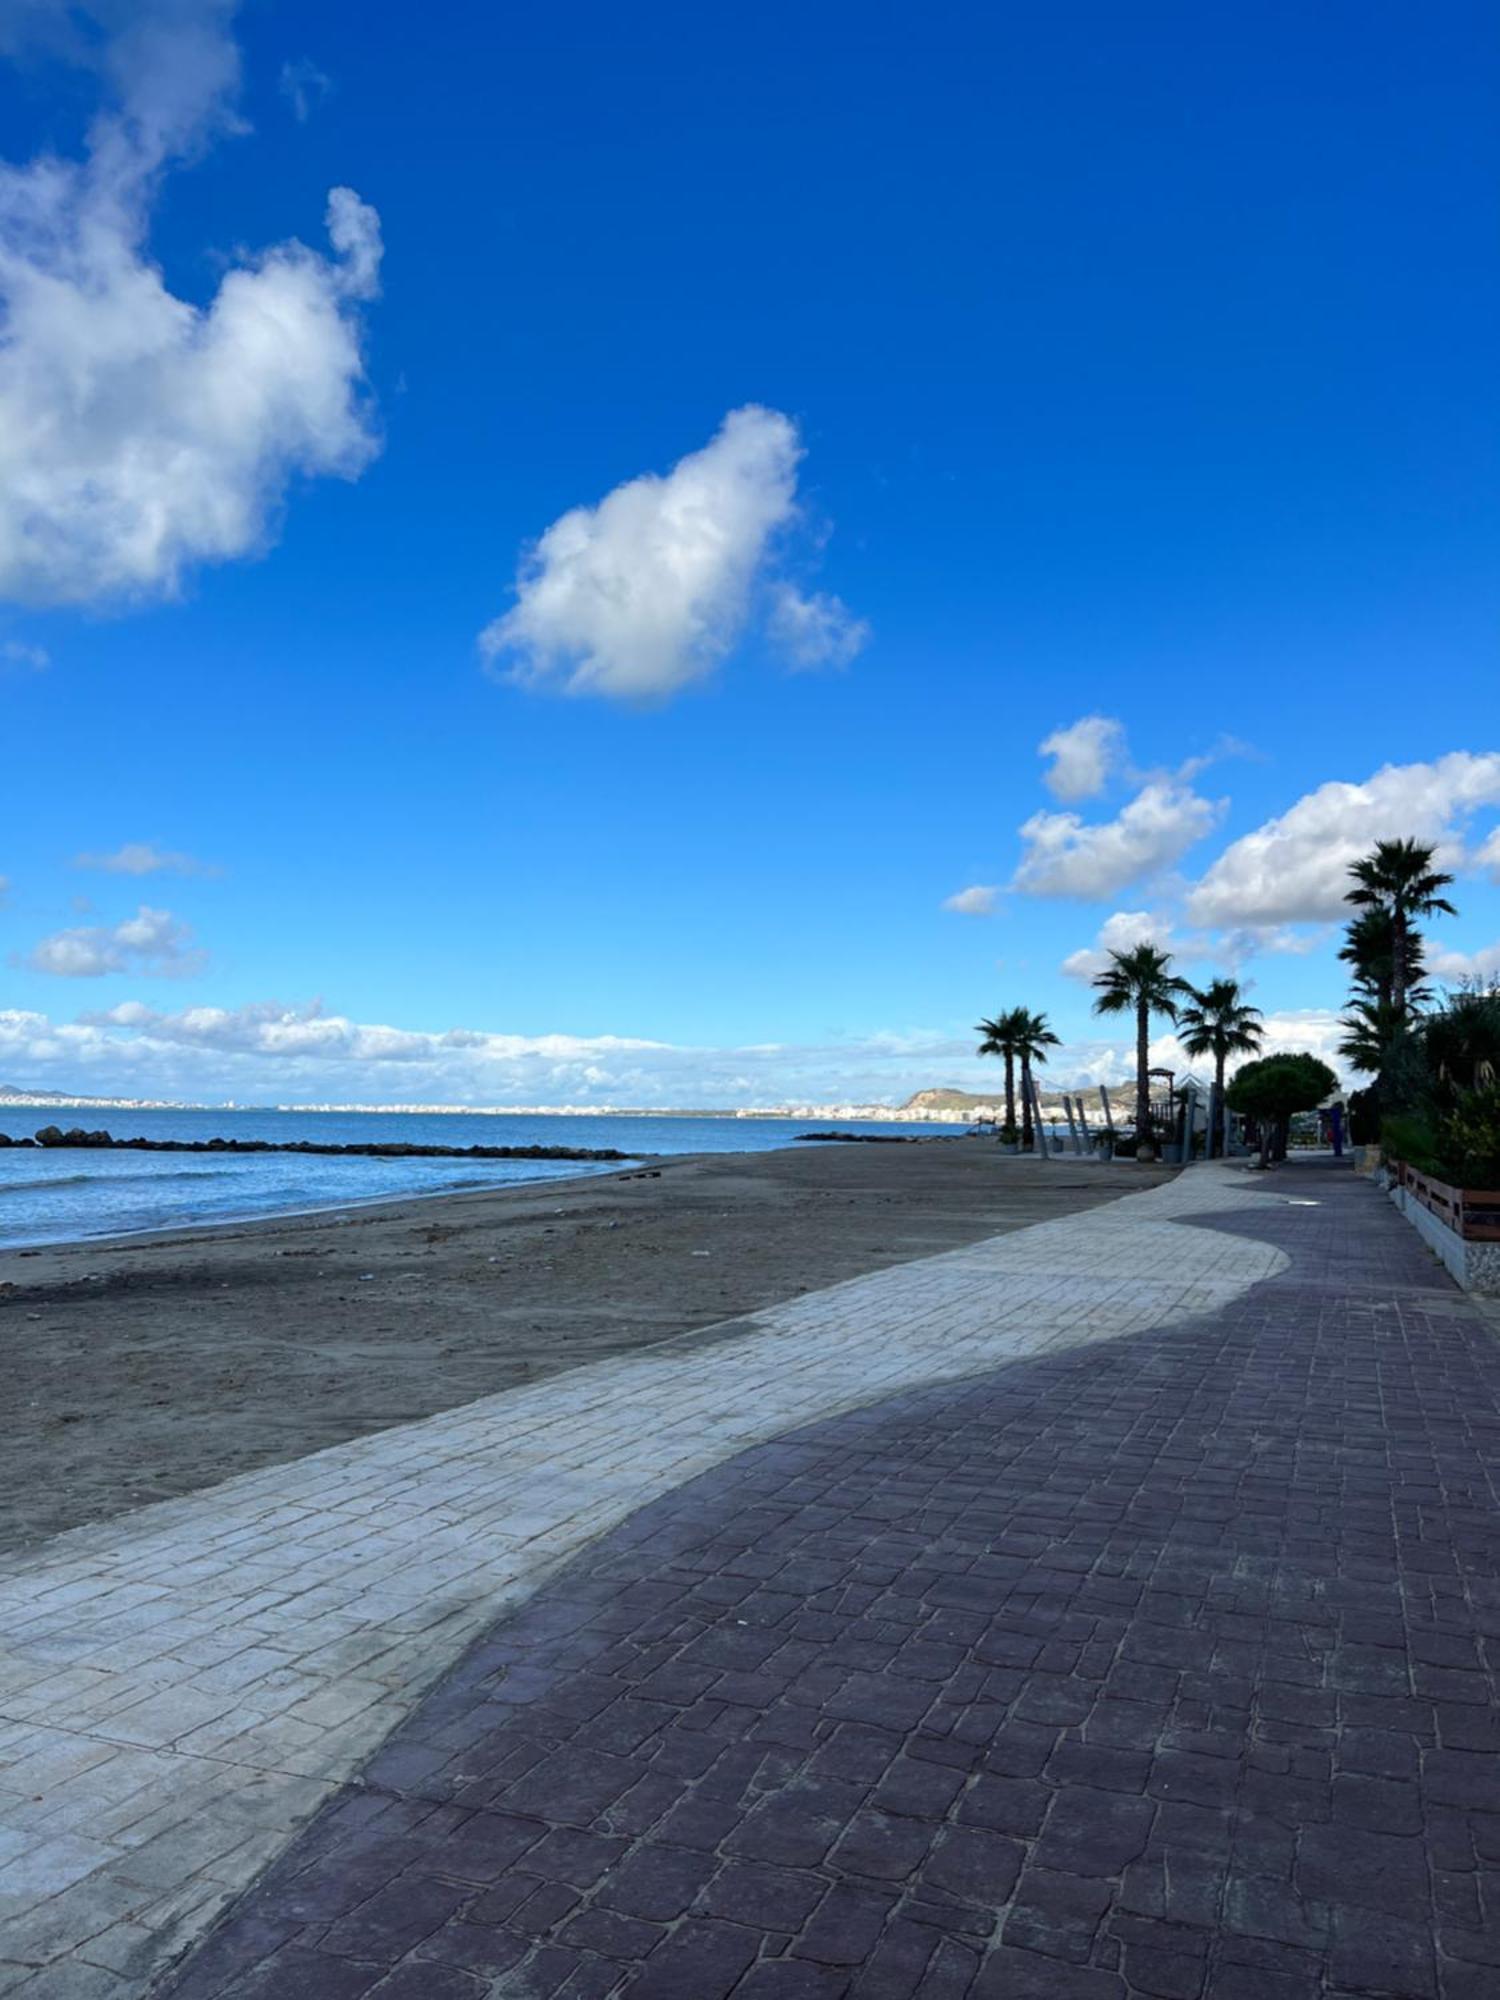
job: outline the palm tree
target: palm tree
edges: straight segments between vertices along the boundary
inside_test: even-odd
[[[1006,1131],[1013,1135],[1016,1129],[1014,1088],[1017,1039],[1018,1016],[1022,1010],[1013,1009],[994,1018],[983,1018],[976,1026],[976,1030],[982,1037],[977,1053],[981,1056],[996,1055],[1003,1057],[1005,1074]]]
[[[1390,952],[1390,1003],[1403,1017],[1420,975],[1420,937],[1414,930],[1414,920],[1441,913],[1456,914],[1454,906],[1441,893],[1455,878],[1432,867],[1434,848],[1411,840],[1378,841],[1372,853],[1352,865],[1350,873],[1356,883],[1344,900],[1360,909],[1379,913],[1389,924]]]
[[[1378,1076],[1387,1070],[1394,1051],[1403,1038],[1407,1025],[1406,1016],[1388,999],[1354,997],[1339,1024],[1347,1031],[1338,1046],[1340,1055],[1359,1073]]]
[[[1149,1050],[1150,1021],[1153,1014],[1164,1014],[1175,1022],[1180,1000],[1192,991],[1185,982],[1171,973],[1171,956],[1145,940],[1127,952],[1111,951],[1112,964],[1092,981],[1098,995],[1093,1008],[1097,1014],[1134,1013],[1136,1021],[1136,1158],[1147,1161],[1156,1157],[1150,1127]]]
[[[1246,1004],[1240,984],[1232,978],[1217,978],[1202,989],[1186,988],[1190,1004],[1177,1011],[1179,1040],[1190,1057],[1214,1057],[1214,1105],[1223,1124],[1224,1076],[1227,1059],[1234,1055],[1256,1055],[1262,1043],[1264,1033],[1260,1011]],[[1208,1135],[1208,1156],[1214,1155],[1214,1133]]]
[[[1016,1049],[1021,1069],[1023,1120],[1023,1144],[1028,1147],[1034,1144],[1031,1104],[1032,1065],[1045,1065],[1049,1047],[1060,1046],[1060,1039],[1050,1028],[1045,1014],[1033,1013],[1024,1007],[1014,1010]]]
[[[1338,958],[1352,967],[1352,982],[1361,995],[1383,1009],[1393,1005],[1395,955],[1394,924],[1389,911],[1368,906],[1349,922]],[[1421,984],[1426,972],[1424,940],[1420,932],[1409,932],[1406,943],[1406,1004],[1413,1008],[1421,1007],[1431,995]]]

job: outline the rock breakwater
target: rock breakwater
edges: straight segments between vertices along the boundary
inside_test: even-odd
[[[290,1154],[387,1159],[438,1158],[489,1160],[560,1160],[622,1162],[639,1156],[612,1149],[590,1149],[551,1145],[507,1146],[450,1146],[404,1142],[349,1143],[211,1138],[201,1140],[112,1136],[107,1130],[88,1131],[77,1127],[66,1130],[52,1124],[38,1130],[32,1138],[0,1135],[0,1147],[137,1151],[142,1152],[258,1154]]]

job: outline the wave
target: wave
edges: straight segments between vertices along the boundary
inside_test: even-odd
[[[134,1173],[105,1172],[85,1173],[0,1183],[0,1195],[15,1193],[40,1193],[83,1186],[110,1188],[146,1185],[159,1186],[180,1181],[201,1181],[214,1178],[231,1178],[234,1169],[215,1167],[200,1169],[180,1169],[159,1173],[140,1172]]]

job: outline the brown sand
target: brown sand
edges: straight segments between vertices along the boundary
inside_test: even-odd
[[[0,1254],[0,1364],[4,1385],[0,1462],[0,1549],[21,1547],[63,1530],[789,1298],[853,1276],[1104,1202],[1168,1177],[1162,1169],[1006,1158],[984,1142],[958,1139],[907,1145],[799,1145],[775,1152],[664,1159],[641,1171],[161,1236]]]

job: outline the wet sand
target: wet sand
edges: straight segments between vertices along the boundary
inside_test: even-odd
[[[1170,1177],[1164,1169],[1008,1158],[981,1141],[943,1139],[908,1145],[797,1145],[777,1152],[668,1158],[618,1174],[132,1239],[0,1254],[0,1549],[21,1548],[63,1530],[790,1298],[871,1271],[1117,1198]]]

